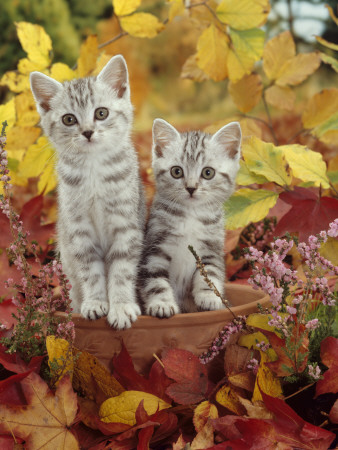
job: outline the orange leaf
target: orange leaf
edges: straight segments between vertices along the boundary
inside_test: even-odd
[[[24,406],[0,406],[0,432],[11,434],[20,438],[25,439],[27,448],[33,449],[46,448],[62,450],[75,450],[79,448],[78,442],[74,435],[69,430],[73,423],[77,412],[77,397],[72,388],[69,377],[64,377],[59,384],[55,394],[50,391],[46,383],[35,373],[32,373],[21,382],[25,395],[28,404]]]

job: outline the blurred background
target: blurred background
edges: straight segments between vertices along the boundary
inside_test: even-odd
[[[159,35],[152,39],[143,39],[126,36],[109,45],[104,46],[105,52],[109,54],[123,53],[127,61],[131,78],[133,102],[136,114],[135,131],[150,129],[154,117],[163,117],[177,125],[186,128],[204,127],[233,114],[237,111],[228,95],[227,88],[228,80],[216,83],[208,79],[200,83],[180,77],[182,67],[187,58],[195,52],[196,44],[200,31],[194,24],[183,17],[177,17]],[[113,18],[112,0],[32,0],[1,1],[0,12],[0,76],[9,70],[15,70],[19,59],[25,56],[17,37],[14,22],[25,21],[42,25],[51,37],[53,44],[53,62],[63,62],[72,67],[76,64],[81,44],[89,34],[97,34],[101,45],[120,33],[120,29],[117,20]],[[337,15],[337,2],[333,0],[324,1],[318,0],[271,0],[271,11],[265,28],[267,40],[284,30],[290,30],[294,37],[298,51],[312,51],[320,46],[316,41],[314,35],[319,35],[334,43],[338,43],[338,28],[330,18],[325,4],[331,5]],[[321,88],[333,86],[336,82],[336,73],[323,63],[320,70],[299,88],[297,94],[298,100],[306,99]],[[168,17],[168,6],[164,0],[143,0],[141,10],[154,14],[163,21]],[[6,87],[0,85],[0,103],[4,103],[11,95]]]

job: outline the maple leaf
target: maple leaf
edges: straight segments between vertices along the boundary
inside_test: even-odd
[[[334,337],[330,336],[321,341],[321,359],[322,363],[329,368],[323,375],[323,379],[319,380],[316,385],[316,393],[315,397],[325,393],[338,393],[338,339]]]
[[[55,394],[50,391],[46,383],[36,374],[32,373],[20,382],[22,386],[26,397],[27,405],[21,406],[8,406],[0,405],[0,432],[4,432],[11,433],[25,440],[27,448],[37,448],[74,450],[79,448],[78,442],[69,429],[73,423],[77,412],[77,399],[76,395],[73,391],[69,378],[65,376],[60,382]]]
[[[205,366],[201,364],[197,356],[187,350],[179,349],[171,349],[164,351],[162,358],[166,375],[177,382],[172,384],[166,389],[166,393],[178,403],[186,405],[199,402],[205,399],[208,386],[208,381],[207,370]]]
[[[131,358],[122,340],[121,346],[121,350],[119,354],[113,357],[112,361],[114,369],[113,373],[116,379],[127,389],[142,391],[152,394],[162,399],[167,402],[171,401],[169,397],[166,394],[166,389],[172,382],[165,373],[163,368],[156,360],[150,370],[148,379],[136,372]]]
[[[284,192],[279,196],[281,200],[293,206],[281,219],[276,226],[274,234],[277,236],[281,236],[288,232],[298,232],[300,241],[305,241],[311,235],[317,234],[323,230],[328,229],[329,224],[335,220],[338,216],[338,200],[330,197],[317,197],[313,192],[308,189],[299,187],[295,187],[294,191]]]

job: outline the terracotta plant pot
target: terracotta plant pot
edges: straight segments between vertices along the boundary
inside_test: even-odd
[[[90,321],[83,318],[78,314],[73,315],[76,332],[75,346],[96,356],[105,366],[109,367],[112,356],[120,351],[122,338],[131,356],[137,371],[147,373],[149,367],[154,361],[153,353],[160,355],[163,348],[168,347],[176,347],[189,350],[198,355],[208,348],[219,332],[234,316],[227,310],[179,314],[167,319],[163,319],[147,316],[140,316],[130,329],[118,331],[110,327],[105,318],[94,321]],[[265,306],[269,304],[269,296],[265,296],[262,291],[253,290],[250,286],[227,284],[226,289],[227,297],[233,306],[232,311],[237,315],[246,315],[256,311],[258,302]]]

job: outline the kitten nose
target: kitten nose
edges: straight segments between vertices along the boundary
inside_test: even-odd
[[[87,130],[83,132],[82,135],[84,135],[88,140],[89,142],[91,137],[92,136],[93,132],[92,130],[91,130]]]
[[[191,187],[186,187],[186,189],[189,193],[192,198],[192,196],[193,194],[196,189],[197,188]]]

